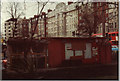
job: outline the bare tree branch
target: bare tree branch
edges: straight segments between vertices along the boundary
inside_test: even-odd
[[[23,10],[19,10],[22,9],[19,2],[9,2],[8,7],[7,7],[7,11],[11,18],[19,18],[20,16],[24,15],[20,13],[23,13]],[[19,16],[19,17],[18,17]]]
[[[88,33],[90,36],[92,32],[93,34],[93,32],[95,28],[97,32],[98,25],[101,23],[102,23],[103,19],[102,14],[101,16],[96,13],[101,12],[112,9],[118,9],[118,3],[109,3],[105,2],[107,3],[95,8],[95,6],[89,6],[89,2],[88,4],[83,4],[80,6],[78,6],[78,10],[79,8],[82,9],[82,18],[84,21],[84,25],[82,24],[83,25],[78,25],[78,31],[81,32],[81,36],[82,34],[83,33]],[[96,20],[96,27],[94,24],[95,22],[91,22],[94,21],[94,17]],[[111,8],[107,7],[109,5],[112,4],[113,6]],[[106,7],[104,10],[103,7],[104,7],[106,6]],[[117,16],[112,16],[112,18],[115,17]],[[111,19],[111,17],[109,18],[108,16],[108,19]],[[98,10],[101,9],[103,10]],[[94,2],[93,4],[95,4]]]
[[[39,18],[44,8],[49,1],[49,0],[47,2],[43,2],[42,7],[38,15],[37,19],[34,30],[32,33],[32,38],[34,36],[38,23]]]

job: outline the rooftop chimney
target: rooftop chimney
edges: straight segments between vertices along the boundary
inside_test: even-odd
[[[42,12],[42,15],[45,15],[45,12]]]
[[[48,8],[48,12],[51,12],[53,10],[49,9]]]
[[[36,17],[36,15],[33,16]]]
[[[69,1],[68,4],[69,5],[73,3],[72,1]]]

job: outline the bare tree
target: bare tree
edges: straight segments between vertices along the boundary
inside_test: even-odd
[[[78,29],[79,35],[83,35],[88,34],[89,36],[93,35],[91,34],[94,33],[96,30],[98,26],[97,25],[101,23],[102,22],[98,19],[100,18],[96,13],[96,15],[92,12],[94,12],[94,8],[91,6],[89,6],[93,4],[89,2],[88,4],[81,5],[83,6],[81,7],[82,9],[81,13],[82,11],[81,16],[81,18],[83,22],[84,23],[80,23]],[[94,21],[97,20],[97,22]],[[95,25],[96,24],[96,27]]]
[[[8,14],[15,24],[14,23],[15,27],[12,28],[13,32],[13,38],[15,34],[15,30],[17,27],[17,21],[23,14],[24,16],[24,13],[22,9],[21,3],[19,2],[9,2],[7,8],[8,9],[6,9]]]
[[[33,42],[34,38],[34,35],[36,30],[38,26],[38,21],[41,16],[42,12],[47,4],[48,2],[49,1],[45,2],[39,2],[39,8],[40,6],[39,10],[38,8],[39,12],[37,15],[37,18],[35,22],[36,22],[34,28],[32,33],[31,31],[31,37],[21,41],[23,43],[24,47],[22,52],[24,53],[23,62],[23,64],[25,72],[31,72],[35,71],[33,59],[34,59],[32,53],[31,55],[32,49],[32,48],[34,41]],[[9,6],[8,11],[7,11],[9,14],[11,18],[16,19],[20,18],[21,15],[22,17],[23,12],[21,11],[19,11],[19,7],[20,9],[19,5],[20,7],[19,3],[18,3],[12,2],[14,3],[10,3]],[[14,30],[13,28],[13,32],[14,34]],[[30,43],[26,43],[26,41],[28,42]],[[17,25],[16,23],[15,26]],[[25,1],[24,3],[26,3]]]
[[[105,19],[107,22],[111,17],[113,18],[117,15],[115,13],[115,16],[112,16],[109,18],[110,17],[106,18],[109,19],[107,21],[104,15],[103,17],[104,14],[105,16],[106,11],[105,13],[106,10],[115,9],[114,7],[110,8],[109,7],[105,8],[107,6],[111,4],[117,6],[116,8],[118,8],[118,4],[114,3],[107,2],[103,2],[101,6],[98,7],[94,5],[99,2],[89,2],[85,4],[82,4],[81,10],[82,8],[82,13],[80,14],[82,14],[81,18],[83,21],[83,23],[79,24],[78,27],[78,34],[81,35],[85,34],[89,34],[90,37],[92,34],[97,32],[98,30],[99,25],[102,23],[103,27],[103,33],[105,37]],[[98,12],[101,12],[101,15],[98,14]],[[90,5],[91,3],[92,5],[93,6]],[[102,8],[102,10],[99,9]]]
[[[38,2],[38,11],[37,18],[35,22],[36,22],[35,25],[34,30],[33,28],[33,32],[31,32],[31,36],[30,39],[27,40],[30,40],[30,44],[27,46],[28,47],[24,49],[24,61],[26,65],[27,63],[27,67],[26,69],[25,67],[26,71],[30,72],[35,71],[36,68],[34,68],[34,64],[33,60],[30,60],[32,59],[27,57],[29,56],[28,53],[30,53],[32,46],[33,41],[35,32],[38,26],[38,22],[40,17],[41,17],[42,12],[49,1],[49,0],[46,2],[42,2],[38,1],[37,4]],[[39,8],[41,5],[41,9]],[[32,23],[31,24],[32,26]],[[33,57],[33,59],[34,59],[34,58]]]
[[[49,1],[49,0],[46,2],[39,2],[38,0],[37,4],[38,2],[38,15],[35,26],[34,31],[33,30],[31,38],[33,38],[34,35],[38,24],[39,19],[41,16],[42,12],[44,8],[47,4]],[[39,10],[39,6],[43,6],[41,8],[41,10]]]
[[[9,2],[8,4],[7,11],[8,15],[9,13],[10,18],[16,19],[15,18],[17,19],[21,17],[20,16],[24,15],[24,11],[23,13],[22,7],[20,2]]]

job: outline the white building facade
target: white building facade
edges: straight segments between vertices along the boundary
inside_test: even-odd
[[[4,28],[5,26],[4,31],[5,33],[3,37],[5,38],[2,38],[6,41],[8,41],[9,37],[20,37],[20,33],[19,30],[20,28],[18,24],[18,21],[22,20],[20,19],[16,19],[10,18],[12,19],[7,19],[9,20],[5,21]]]
[[[76,8],[77,3],[71,4],[69,2],[67,6],[66,4],[62,2],[58,4],[57,4],[55,9],[52,11],[48,12],[47,17],[48,17],[47,21],[48,23],[47,22],[48,32],[48,37],[70,37],[72,36],[72,32],[77,30],[78,22],[78,10]]]
[[[78,15],[78,9],[76,9],[77,3],[72,3],[74,4],[70,3],[72,4],[67,5],[66,10],[67,14],[66,15],[66,36],[69,37],[73,36],[73,32],[76,32],[78,27],[78,22],[79,18],[78,20],[79,16],[78,18],[79,13]]]
[[[5,24],[5,31],[4,29],[5,35],[3,39],[6,41],[8,40],[8,38],[13,36],[13,32],[14,22],[10,21],[6,21]]]

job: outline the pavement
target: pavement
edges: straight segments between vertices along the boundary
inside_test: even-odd
[[[21,80],[26,79],[24,80],[28,79],[26,80],[32,79],[36,80],[37,79],[46,79],[46,80],[50,79],[48,80],[53,79],[63,79],[61,80],[66,79],[80,79],[84,80],[83,79],[87,80],[92,79],[108,79],[117,80],[118,78],[118,67],[117,63],[114,63],[105,65],[101,64],[82,64],[78,66],[61,67],[56,68],[52,68],[40,69],[36,71],[38,72],[30,73],[20,73],[13,71],[11,71],[3,70],[2,77],[3,80],[16,80],[20,79],[18,80],[23,79]]]

